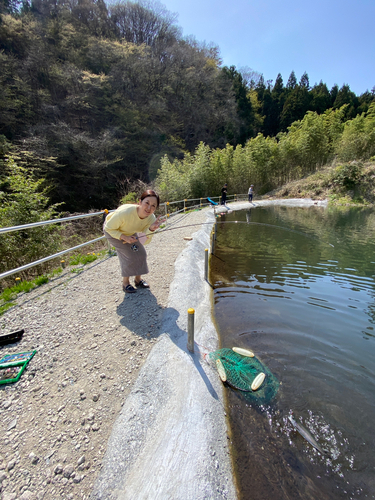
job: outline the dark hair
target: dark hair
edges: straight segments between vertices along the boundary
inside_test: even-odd
[[[143,201],[145,198],[150,197],[156,197],[157,201],[157,207],[159,207],[160,199],[159,200],[159,195],[153,190],[145,190],[147,191],[143,192],[140,198],[140,201]]]

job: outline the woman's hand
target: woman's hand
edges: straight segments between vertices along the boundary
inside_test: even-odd
[[[159,228],[162,222],[161,220],[160,222],[160,218],[163,217],[160,215],[155,221],[154,223],[150,225],[149,229],[151,230],[149,231],[154,231]]]
[[[120,239],[124,244],[127,243],[131,244],[136,242],[137,240],[138,239],[134,236],[128,236],[124,234],[121,234]]]

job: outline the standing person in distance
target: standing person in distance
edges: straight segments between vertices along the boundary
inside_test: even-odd
[[[226,182],[221,190],[221,197],[222,197],[221,201],[221,205],[226,205],[227,189],[227,185]]]
[[[143,288],[149,288],[148,284],[141,276],[149,272],[147,264],[147,254],[142,242],[149,243],[150,239],[147,235],[159,228],[161,222],[159,221],[160,217],[156,218],[154,214],[159,205],[159,197],[154,190],[147,190],[141,196],[138,204],[128,204],[122,205],[113,212],[107,216],[103,228],[105,236],[111,245],[115,247],[119,259],[123,281],[123,291],[127,293],[135,293],[136,289],[130,284],[129,277],[134,276],[134,283],[136,287]]]
[[[248,191],[248,196],[249,202],[252,202],[253,198],[253,191],[254,193],[253,187],[255,186],[251,185]]]

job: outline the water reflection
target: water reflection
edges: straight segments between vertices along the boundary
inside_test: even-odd
[[[324,210],[320,208],[257,207],[250,210],[226,215],[219,223],[215,255],[211,260],[211,281],[214,285],[214,314],[223,347],[239,346],[251,349],[273,372],[282,383],[274,404],[266,408],[251,407],[240,392],[226,389],[230,411],[235,458],[242,498],[255,500],[265,498],[355,498],[374,495],[375,485],[373,452],[375,441],[372,425],[375,420],[375,371],[373,362],[375,351],[375,286],[374,282],[375,216],[371,210]],[[287,418],[291,413],[329,453],[323,456],[296,432]],[[240,224],[227,223],[235,220],[244,221]]]

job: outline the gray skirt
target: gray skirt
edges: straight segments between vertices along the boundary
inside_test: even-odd
[[[122,277],[126,277],[143,275],[149,272],[147,264],[147,254],[143,245],[137,241],[135,244],[129,244],[112,237],[104,230],[104,235],[112,246],[116,249],[120,264]]]

